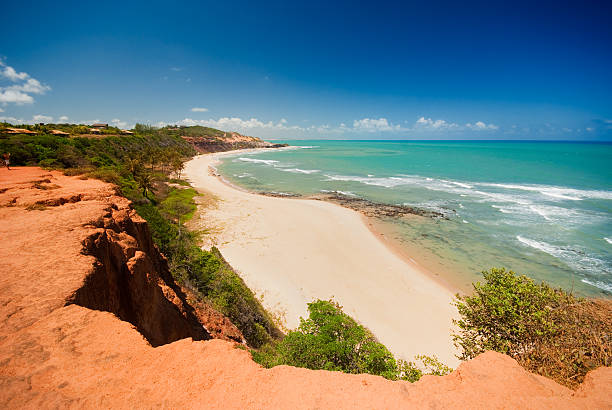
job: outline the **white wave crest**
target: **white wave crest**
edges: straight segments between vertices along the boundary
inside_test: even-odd
[[[583,251],[579,249],[575,249],[568,247],[560,247],[547,243],[533,240],[517,235],[516,239],[523,244],[546,253],[561,260],[569,266],[577,270],[591,272],[596,272],[600,274],[609,273],[609,268],[606,264],[606,262],[592,256],[588,255]]]
[[[350,191],[332,190],[328,190],[322,189],[324,190],[320,190],[320,192],[325,193],[341,194],[342,195],[354,197],[358,197],[359,196]]]
[[[331,175],[325,174],[329,181],[350,181],[359,182],[368,185],[380,186],[390,188],[400,185],[404,185],[408,183],[399,178],[377,178],[365,177],[353,176],[335,175]]]
[[[565,200],[574,200],[574,201],[586,199],[603,199],[612,200],[612,191],[590,190],[583,190],[571,188],[543,185],[524,185],[516,184],[494,183],[478,183],[479,186],[494,187],[511,190],[518,190],[532,192],[536,192],[549,197]]]
[[[612,284],[607,283],[600,281],[593,281],[586,279],[581,279],[582,282],[606,291],[612,293]]]
[[[320,172],[320,170],[307,170],[296,168],[278,168],[282,171],[296,173],[307,174],[311,174]]]
[[[274,160],[256,159],[254,158],[240,157],[239,160],[244,162],[259,163],[265,164],[268,165],[273,165],[279,163],[279,161]]]
[[[612,239],[610,239],[606,237],[603,238],[610,244],[612,244]]]

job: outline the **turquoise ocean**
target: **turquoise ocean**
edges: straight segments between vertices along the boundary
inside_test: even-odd
[[[248,154],[241,153],[224,158],[217,170],[230,182],[252,191],[311,195],[333,191],[382,203],[410,205],[444,213],[449,219],[409,218],[384,220],[385,231],[419,263],[453,276],[450,281],[463,290],[480,277],[478,272],[491,267],[504,267],[576,292],[582,295],[612,297],[612,143],[429,141],[290,141],[292,148]]]

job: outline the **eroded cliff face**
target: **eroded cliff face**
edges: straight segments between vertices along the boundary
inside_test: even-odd
[[[12,171],[0,170],[0,397],[0,408],[74,407],[95,408],[203,407],[208,408],[357,408],[434,407],[457,408],[612,408],[612,368],[601,368],[590,373],[577,391],[570,390],[546,378],[528,373],[509,357],[490,352],[463,364],[448,377],[427,376],[417,383],[393,382],[372,375],[353,375],[280,366],[272,369],[263,369],[251,360],[249,353],[224,340],[206,340],[213,334],[229,340],[240,339],[240,335],[224,333],[225,319],[192,302],[172,280],[165,260],[152,243],[146,223],[133,212],[127,200],[115,195],[112,186],[96,180],[84,180],[34,168],[19,168]]]
[[[96,257],[93,268],[85,278],[83,285],[67,303],[74,303],[87,308],[112,312],[120,319],[132,323],[151,345],[157,346],[190,337],[195,340],[206,340],[212,338],[186,301],[185,295],[172,279],[165,259],[152,244],[150,235],[146,222],[125,204],[112,203],[107,214],[92,223],[93,232],[85,239],[83,253]]]

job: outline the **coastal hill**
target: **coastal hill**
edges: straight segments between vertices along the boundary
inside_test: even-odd
[[[255,148],[277,148],[289,146],[286,144],[277,144],[268,142],[256,137],[242,135],[236,132],[227,132],[207,127],[195,126],[189,127],[166,127],[166,132],[179,134],[181,138],[188,142],[194,147],[197,152],[202,153],[220,152],[238,149]]]
[[[44,135],[51,135],[57,137],[71,138],[78,137],[83,138],[96,139],[147,134],[154,131],[167,137],[184,140],[199,153],[219,152],[238,149],[259,148],[277,148],[289,146],[287,144],[279,144],[268,142],[256,137],[243,135],[233,131],[224,131],[213,128],[201,126],[168,126],[157,128],[137,123],[133,130],[124,130],[105,123],[89,125],[77,124],[52,124],[16,125],[0,122],[0,138],[14,136],[30,137]]]
[[[282,366],[266,369],[253,362],[236,328],[214,329],[224,318],[208,321],[168,273],[166,260],[153,244],[147,223],[139,217],[128,200],[115,194],[115,187],[102,181],[68,176],[56,171],[22,167],[0,171],[0,262],[3,274],[0,278],[0,406],[4,408],[65,407],[106,408],[183,407],[232,408],[395,407],[516,408],[610,408],[612,404],[609,388],[612,383],[612,368],[600,368],[590,372],[577,390],[572,390],[543,377],[528,373],[510,357],[489,351],[463,364],[448,376],[425,376],[418,382],[391,381],[372,375],[355,375]]]

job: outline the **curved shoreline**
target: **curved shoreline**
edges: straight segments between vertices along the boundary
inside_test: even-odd
[[[247,149],[213,153],[204,155],[215,155],[215,160],[210,163],[209,167],[218,180],[233,189],[250,194],[261,196],[273,197],[285,199],[321,200],[359,213],[364,224],[377,239],[392,252],[402,260],[441,285],[454,294],[467,291],[451,280],[451,275],[440,267],[434,271],[426,267],[406,252],[396,240],[388,240],[388,236],[392,232],[379,228],[383,222],[355,208],[344,205],[336,201],[325,198],[325,195],[319,196],[285,195],[271,195],[250,190],[235,184],[227,179],[218,171],[217,166],[222,156],[238,155],[244,153],[264,152],[271,150],[268,148],[255,148],[253,149]],[[276,148],[275,151],[281,149],[286,150],[293,147]],[[414,214],[415,217],[429,217],[419,214]],[[444,270],[444,274],[436,273]]]
[[[343,306],[345,311],[370,329],[396,356],[410,360],[417,354],[437,355],[443,361],[453,366],[458,363],[450,335],[453,319],[457,314],[451,303],[455,289],[394,249],[374,229],[362,213],[332,202],[299,198],[287,199],[256,194],[235,186],[220,176],[214,167],[220,156],[240,154],[246,151],[231,151],[226,153],[201,155],[188,162],[185,169],[185,175],[196,189],[210,193],[219,198],[216,209],[209,209],[199,215],[201,225],[214,231],[212,243],[216,245],[253,291],[259,294],[265,307],[283,317],[288,328],[295,328],[299,323],[299,317],[307,315],[306,304],[316,298],[326,299],[333,297]],[[209,166],[216,172],[209,173]]]

